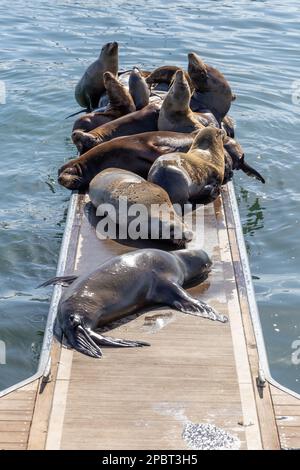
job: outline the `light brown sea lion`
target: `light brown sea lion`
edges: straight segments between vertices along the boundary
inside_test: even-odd
[[[112,221],[125,229],[129,239],[130,237],[130,225],[137,215],[130,215],[130,208],[139,207],[139,220],[142,220],[140,230],[145,238],[150,238],[157,237],[157,239],[167,241],[172,243],[179,247],[192,240],[193,236],[193,232],[189,231],[175,211],[167,193],[161,187],[149,182],[143,178],[136,174],[127,170],[116,168],[108,168],[95,176],[90,183],[89,188],[89,196],[92,203],[96,209],[101,205],[109,205],[114,210]],[[120,213],[120,197],[126,205],[127,211],[122,205],[121,210],[125,210],[127,217],[124,217],[124,212]]]
[[[158,125],[158,129],[161,131],[166,130],[164,131],[182,132],[191,133],[201,129],[204,127],[195,116],[189,106],[191,95],[190,88],[182,70],[177,70],[175,74],[173,82],[164,100],[159,114]]]
[[[202,112],[209,110],[214,114],[218,121],[220,123],[229,111],[231,103],[235,98],[228,82],[222,73],[215,68],[206,64],[194,53],[188,53],[188,73],[195,89],[191,101],[191,108],[193,111]]]
[[[94,129],[88,133],[78,130],[73,131],[72,135],[72,139],[81,155],[82,154],[99,144],[113,139],[118,137],[154,131],[158,130],[157,124],[158,120],[160,105],[159,103],[151,103],[144,108],[105,124]]]
[[[117,77],[118,69],[118,42],[106,43],[102,48],[99,58],[89,66],[75,88],[75,98],[79,105],[90,110],[94,109],[98,106],[99,98],[105,91],[103,75],[107,70]]]
[[[78,158],[69,161],[62,166],[58,171],[58,179],[59,183],[69,189],[85,189],[93,178],[102,170],[112,167],[126,169],[146,178],[153,162],[160,156],[164,154],[178,151],[187,153],[193,141],[193,137],[188,134],[168,132],[148,132],[130,136],[120,137],[96,146]]]
[[[225,132],[221,129],[210,127],[206,127],[197,134],[191,147],[187,153],[175,153],[167,154],[158,158],[154,163],[149,171],[148,180],[163,187],[168,193],[172,203],[184,204],[190,201],[196,200],[200,202],[209,199],[213,199],[218,196],[222,184],[224,179],[225,167],[225,159],[223,143],[225,136]]]
[[[134,67],[129,77],[129,91],[134,101],[137,111],[143,108],[149,104],[150,91],[148,86],[144,78],[138,68]]]
[[[135,111],[136,109],[133,99],[126,87],[120,83],[118,79],[110,72],[106,72],[103,74],[104,84],[108,97],[108,105],[105,111],[101,112],[95,112],[89,113],[77,119],[74,124],[73,131],[79,129],[83,131],[88,132],[108,122]]]
[[[141,249],[111,258],[91,273],[79,275],[56,277],[45,282],[40,287],[52,284],[72,284],[63,291],[58,307],[58,323],[69,344],[78,351],[91,357],[99,358],[103,355],[99,345],[126,347],[138,347],[150,344],[140,341],[133,341],[109,337],[101,334],[98,329],[142,309],[156,305],[165,305],[185,313],[223,322],[229,321],[227,317],[218,313],[206,303],[191,296],[182,286],[188,286],[197,280],[198,284],[207,277],[212,265],[210,258],[203,250],[177,250],[172,253],[156,249]]]

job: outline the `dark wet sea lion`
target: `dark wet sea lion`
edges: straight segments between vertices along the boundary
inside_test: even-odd
[[[173,82],[162,104],[158,120],[158,129],[161,131],[168,131],[190,133],[194,132],[203,128],[203,126],[195,116],[189,105],[191,97],[191,92],[188,83],[182,70],[177,70]]]
[[[100,345],[127,347],[136,347],[149,344],[139,341],[131,341],[103,336],[98,329],[144,308],[156,305],[165,305],[185,313],[223,322],[227,321],[226,317],[217,313],[214,309],[202,301],[194,298],[182,287],[200,276],[207,276],[212,264],[207,254],[202,250],[181,250],[172,253],[154,249],[141,249],[110,259],[90,274],[80,276],[67,288],[63,292],[58,307],[58,322],[70,345],[78,351],[91,357],[100,358],[102,354]],[[67,279],[70,283],[74,277],[67,276],[46,281],[43,286],[53,283],[62,283]]]
[[[75,96],[76,100],[80,106],[87,108],[90,110],[94,109],[98,106],[99,98],[105,91],[103,75],[107,70],[117,77],[118,69],[118,42],[106,43],[102,48],[99,58],[89,66],[75,88]]]
[[[72,133],[72,139],[81,155],[82,154],[99,144],[113,139],[117,137],[125,136],[158,130],[157,126],[160,107],[159,103],[153,103],[140,110],[121,117],[115,120],[98,127],[87,133],[77,130]]]
[[[142,204],[144,212],[140,214],[140,218],[144,216],[141,229],[146,237],[150,239],[156,235],[159,240],[163,240],[174,243],[175,245],[183,247],[185,243],[191,241],[193,237],[193,232],[189,231],[175,211],[167,193],[161,187],[149,182],[136,174],[127,170],[116,168],[108,168],[95,176],[90,183],[89,188],[89,196],[92,203],[96,209],[101,205],[108,204],[114,207],[114,212],[112,221],[125,228],[127,233],[128,227],[132,220],[136,218],[136,214],[130,217],[130,209]],[[120,198],[126,201],[127,213],[127,217],[119,213],[120,203]],[[157,229],[157,234],[154,233],[154,225]]]
[[[79,129],[83,131],[88,132],[108,122],[135,111],[136,109],[135,104],[132,97],[128,91],[111,72],[105,72],[103,75],[105,88],[108,96],[108,105],[104,112],[93,112],[85,115],[76,120],[73,127],[73,131]]]
[[[137,111],[143,108],[149,104],[150,91],[148,86],[143,76],[137,67],[134,67],[130,74],[129,81],[129,91],[134,101]]]
[[[188,56],[188,73],[195,89],[191,101],[191,110],[201,112],[209,110],[213,113],[220,123],[229,111],[231,103],[236,97],[232,93],[230,85],[222,73],[215,68],[206,64],[194,53],[190,53]]]
[[[104,169],[112,167],[126,169],[146,178],[153,162],[160,156],[164,154],[178,151],[187,153],[193,141],[193,137],[188,134],[168,132],[148,132],[135,135],[122,137],[98,145],[78,158],[71,160],[62,166],[58,172],[58,179],[59,183],[69,189],[84,189],[97,174]]]
[[[163,155],[156,160],[149,171],[148,180],[163,187],[169,195],[172,203],[184,204],[190,201],[196,200],[200,202],[209,199],[213,199],[218,196],[222,184],[224,180],[225,166],[225,159],[223,141],[225,134],[223,130],[211,127],[206,127],[197,134],[191,147],[187,153],[180,153],[180,152]]]

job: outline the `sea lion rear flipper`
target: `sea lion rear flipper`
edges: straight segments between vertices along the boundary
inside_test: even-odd
[[[240,165],[240,169],[249,176],[256,178],[264,184],[265,184],[265,180],[262,175],[248,164],[245,161],[245,156],[243,155],[241,159]]]
[[[228,321],[228,319],[225,315],[221,315],[206,303],[194,298],[187,293],[182,287],[175,283],[168,283],[162,283],[158,296],[160,301],[184,313],[219,321],[224,323]]]
[[[86,109],[82,109],[72,114],[67,116],[65,119],[67,119],[71,117],[73,117],[84,112],[88,113],[86,112],[88,112],[88,108],[84,108]]]
[[[104,336],[91,330],[90,331],[90,335],[94,341],[96,343],[100,345],[116,347],[137,347],[150,346],[150,344],[146,342],[141,341],[123,340],[125,339],[113,338],[108,336]]]
[[[76,275],[68,275],[66,276],[60,276],[54,277],[37,286],[36,288],[45,287],[51,285],[61,284],[63,287],[68,286],[78,278],[78,276]]]

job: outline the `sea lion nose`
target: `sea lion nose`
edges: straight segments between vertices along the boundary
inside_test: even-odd
[[[185,242],[190,242],[193,238],[194,235],[192,231],[190,230],[185,230],[183,233],[183,238]]]

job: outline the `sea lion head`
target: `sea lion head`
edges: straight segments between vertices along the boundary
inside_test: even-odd
[[[118,43],[116,42],[109,42],[111,43],[106,43],[102,48],[101,50],[100,57],[103,58],[103,56],[114,56],[118,54]]]
[[[197,149],[206,150],[223,149],[223,144],[227,136],[226,132],[222,129],[209,126],[201,130],[196,136],[194,140],[192,145],[191,150]]]
[[[201,58],[194,53],[188,53],[188,73],[193,84],[197,91],[208,91],[208,72],[206,64],[202,60]]]
[[[75,161],[74,162],[70,161],[61,167],[58,171],[58,180],[59,184],[71,190],[78,190],[84,188],[88,183],[84,175],[84,171],[80,163]]]
[[[165,99],[167,106],[170,106],[174,111],[178,109],[179,110],[183,110],[189,107],[190,100],[191,98],[191,94],[190,87],[186,78],[184,71],[180,69],[176,72],[174,76],[167,96]]]
[[[204,250],[200,249],[185,249],[173,253],[181,261],[183,268],[185,283],[190,283],[201,280],[202,281],[206,279],[208,275],[211,270],[212,262],[209,256]]]
[[[73,142],[76,146],[79,153],[82,154],[91,149],[97,144],[95,137],[89,133],[83,131],[78,129],[77,129],[72,132],[72,133],[71,137]]]

